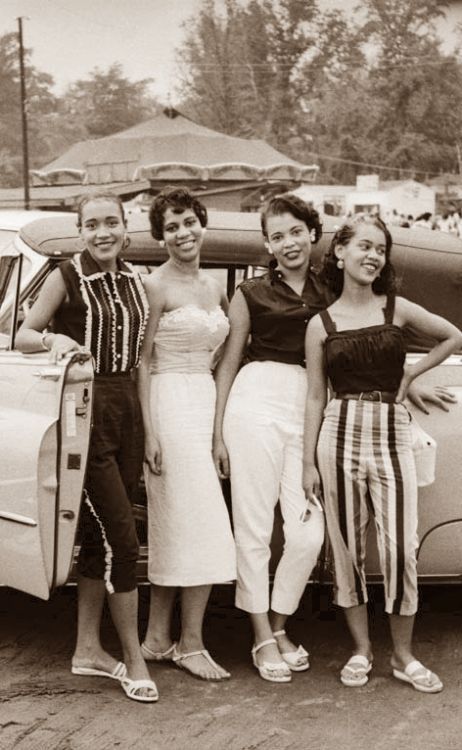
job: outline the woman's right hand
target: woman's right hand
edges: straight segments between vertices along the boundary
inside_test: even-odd
[[[217,438],[214,437],[212,451],[215,467],[219,478],[224,479],[228,478],[230,473],[229,466],[229,458],[227,449],[223,440],[221,437]]]
[[[314,502],[316,506],[319,501],[318,499],[321,494],[321,482],[319,473],[315,465],[311,464],[307,465],[304,465],[303,470],[302,484],[306,499],[310,502]]]
[[[157,475],[161,475],[162,465],[162,456],[161,447],[158,439],[153,436],[145,437],[145,453],[144,460],[147,464],[151,472]]]
[[[56,363],[63,359],[68,354],[75,351],[84,351],[82,347],[72,338],[63,334],[57,334],[51,333],[46,335],[45,340],[45,345],[49,352],[49,357],[51,362]],[[47,347],[47,338],[51,337],[50,345]]]

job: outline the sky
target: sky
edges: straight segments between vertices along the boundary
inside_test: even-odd
[[[23,23],[24,45],[32,50],[32,63],[39,69],[52,75],[56,84],[56,92],[61,93],[71,81],[84,77],[97,66],[105,70],[116,61],[121,63],[125,74],[131,81],[152,77],[156,80],[151,90],[167,104],[169,92],[173,98],[176,81],[175,48],[180,44],[184,34],[183,24],[197,12],[203,0],[0,0],[0,34],[18,30],[17,16],[27,16]],[[353,7],[358,0],[319,0],[319,8]]]
[[[105,70],[113,63],[120,62],[124,73],[131,80],[155,78],[151,90],[164,104],[175,103],[175,91],[177,80],[177,71],[175,63],[175,50],[181,42],[185,31],[183,26],[198,10],[203,0],[0,0],[0,34],[17,30],[17,16],[27,16],[23,23],[24,45],[32,50],[32,63],[40,70],[51,74],[55,81],[56,94],[62,93],[68,84],[80,78],[84,78],[97,66]],[[358,0],[317,0],[320,10],[339,8],[350,11],[358,4]],[[462,0],[453,0],[451,11],[454,19],[462,21]]]

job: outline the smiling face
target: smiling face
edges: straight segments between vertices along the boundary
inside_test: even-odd
[[[83,205],[81,215],[80,235],[87,249],[103,270],[108,271],[115,271],[117,267],[117,257],[123,248],[126,234],[125,225],[119,205],[115,201],[105,200],[91,200]]]
[[[269,249],[273,254],[281,270],[292,271],[303,270],[308,267],[311,251],[310,231],[305,223],[288,212],[280,214],[269,214],[266,218],[266,225]]]
[[[171,208],[167,208],[164,215],[163,230],[163,238],[168,252],[173,261],[184,263],[191,263],[198,262],[199,256],[204,234],[204,228],[202,227],[198,217],[193,210],[188,208],[184,210],[176,211]]]
[[[337,246],[335,252],[336,257],[344,261],[344,275],[361,285],[372,285],[375,279],[379,277],[386,263],[386,240],[384,232],[378,227],[368,223],[361,223],[356,226],[356,231],[347,244]]]

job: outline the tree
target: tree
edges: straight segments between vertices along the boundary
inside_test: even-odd
[[[366,15],[362,23],[356,23],[356,42],[363,50],[363,63],[357,64],[360,58],[348,59],[345,66],[331,66],[311,103],[312,113],[311,128],[319,154],[329,154],[331,159],[320,160],[324,179],[350,183],[356,174],[366,171],[377,171],[384,177],[392,178],[416,175],[422,179],[426,173],[454,169],[458,134],[462,124],[462,69],[455,56],[442,54],[433,24],[448,3],[435,0],[411,0],[407,4],[396,0],[363,0]],[[381,169],[360,164],[383,165]],[[326,25],[322,39],[326,43]],[[338,37],[332,39],[339,48]]]
[[[115,63],[105,71],[95,67],[88,78],[78,80],[69,87],[63,98],[63,108],[68,117],[74,119],[86,133],[88,137],[95,138],[107,136],[130,127],[156,114],[160,107],[147,90],[153,79],[148,78],[137,81],[131,81],[123,75],[122,65]]]
[[[0,184],[4,186],[16,186],[22,183],[22,139],[18,34],[13,32],[0,36],[0,87],[2,94],[0,101],[0,128],[1,162]],[[30,50],[24,50],[28,120],[30,165],[32,169],[41,162],[43,152],[46,148],[41,125],[42,118],[53,112],[56,105],[56,99],[51,90],[53,79],[47,74],[39,71],[30,64]]]
[[[277,148],[290,145],[291,139],[304,136],[297,123],[304,117],[294,82],[301,57],[313,43],[309,26],[314,19],[316,8],[315,0],[251,0],[245,6],[236,0],[226,0],[224,13],[219,14],[213,0],[204,0],[199,15],[186,24],[189,32],[179,53],[183,74],[181,91],[190,115],[205,125],[229,134],[262,137]]]

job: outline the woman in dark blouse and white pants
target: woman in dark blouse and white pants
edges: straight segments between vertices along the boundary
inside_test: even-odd
[[[303,671],[309,668],[308,654],[289,640],[284,630],[286,618],[296,610],[321,548],[324,535],[323,511],[311,503],[305,520],[307,504],[302,488],[303,417],[306,394],[303,340],[308,319],[328,304],[324,289],[309,266],[312,240],[316,241],[322,233],[318,214],[295,196],[287,195],[273,199],[262,217],[262,229],[274,259],[268,275],[243,282],[234,296],[229,313],[231,332],[216,374],[217,396],[214,449],[217,467],[222,476],[229,472],[227,449],[231,468],[232,505],[238,569],[236,605],[250,613],[255,636],[255,645],[252,652],[254,664],[263,679],[276,682],[289,682],[293,671]],[[268,569],[275,506],[279,500],[284,523],[284,549],[276,571],[270,607]],[[247,348],[244,367],[237,373],[250,333],[250,343]]]

